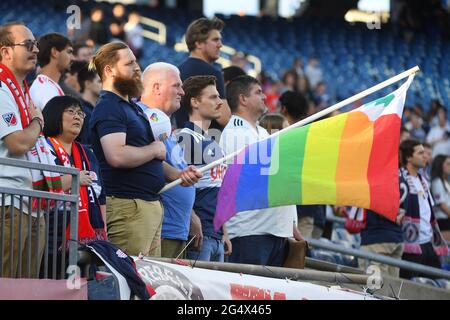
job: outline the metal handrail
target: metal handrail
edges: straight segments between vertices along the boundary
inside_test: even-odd
[[[327,220],[334,223],[345,224],[346,220],[345,218],[341,217],[333,216],[329,216],[331,217],[327,217]],[[450,246],[450,241],[446,240],[445,240],[448,246]]]
[[[73,202],[78,201],[78,196],[73,194],[61,194],[42,191],[38,191],[23,189],[12,188],[6,187],[0,187],[0,194],[15,194],[24,196],[28,197],[32,197],[61,201],[66,201]]]
[[[43,191],[37,191],[30,189],[22,189],[6,187],[0,187],[0,194],[5,195],[15,195],[21,198],[25,197],[34,198],[54,200],[64,202],[64,212],[66,207],[65,202],[70,202],[70,239],[75,240],[69,242],[69,265],[76,266],[78,259],[78,215],[80,170],[78,169],[55,165],[44,164],[18,159],[4,158],[0,157],[0,165],[25,168],[32,170],[39,170],[72,175],[71,188],[71,194],[59,194]],[[20,212],[23,212],[22,203],[21,206]],[[64,264],[65,256],[62,259]],[[40,209],[38,209],[38,217],[39,215]],[[4,201],[2,201],[2,205],[4,205]],[[63,235],[63,239],[65,239],[65,235]]]
[[[384,255],[372,253],[364,250],[360,250],[349,248],[315,239],[305,237],[305,238],[311,246],[327,250],[357,257],[386,264],[416,272],[418,272],[432,276],[445,279],[450,280],[450,272],[436,268],[416,263],[406,261],[389,257]]]
[[[0,158],[0,165],[2,165],[32,169],[48,171],[66,174],[75,175],[79,174],[79,170],[75,168],[71,168],[62,166],[45,164],[37,163],[24,160],[15,159],[7,158]]]

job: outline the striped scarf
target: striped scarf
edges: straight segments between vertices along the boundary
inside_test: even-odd
[[[91,225],[89,217],[89,200],[88,191],[86,186],[80,186],[80,193],[78,211],[78,241],[84,244],[94,240],[96,240],[96,235]],[[81,145],[73,141],[71,149],[75,168],[82,170],[90,170],[90,165],[88,160]],[[72,167],[71,163],[69,159],[70,157],[62,144],[55,138],[49,137],[50,143],[55,151],[57,157],[63,166],[68,167]],[[70,239],[70,225],[68,225],[66,229],[66,239]]]
[[[414,184],[413,179],[405,168],[400,168],[399,171],[401,188],[406,190],[405,195],[401,198],[400,208],[405,209],[405,217],[402,224],[403,236],[404,236],[405,252],[412,254],[423,254],[419,243],[420,223],[420,208],[418,191]],[[427,183],[423,177],[419,174],[419,178],[422,184],[423,189],[429,205],[431,209],[430,223],[433,231],[432,245],[435,252],[438,256],[446,255],[449,251],[449,249],[441,234],[440,230],[434,215],[433,208],[434,203]]]
[[[0,63],[0,81],[6,84],[14,98],[19,110],[23,130],[30,125],[31,119],[28,103],[32,104],[28,88],[24,80],[24,90],[23,92],[15,76],[8,67]],[[45,191],[56,193],[62,193],[62,186],[59,173],[39,170],[31,170],[32,178],[32,184],[34,190]],[[26,156],[28,161],[38,163],[54,165],[54,157],[49,150],[49,147],[44,136],[41,132],[35,144],[27,153]],[[37,211],[39,201],[40,203],[40,209],[46,208],[46,201],[43,199],[39,200],[33,197],[32,204],[32,210],[33,212]],[[54,208],[55,202],[54,200],[49,201],[50,208]]]

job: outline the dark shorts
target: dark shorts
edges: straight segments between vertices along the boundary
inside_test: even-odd
[[[440,269],[441,267],[440,259],[436,254],[434,250],[431,242],[420,245],[422,252],[422,254],[403,253],[402,260],[420,264]],[[424,277],[434,279],[435,277],[415,271],[404,269],[400,269],[400,278],[410,279],[414,277]]]
[[[231,239],[232,245],[232,252],[229,258],[228,262],[272,266],[282,266],[287,256],[287,243],[286,238],[279,237],[271,235],[255,235],[251,236],[245,236]]]

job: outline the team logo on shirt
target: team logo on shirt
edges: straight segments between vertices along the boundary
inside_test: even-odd
[[[158,118],[156,113],[153,113],[149,118],[151,122],[158,122]]]
[[[116,255],[120,258],[126,258],[127,256],[124,252],[119,249],[116,251]]]
[[[12,113],[9,113],[2,115],[3,120],[5,121],[8,127],[11,126],[15,126],[17,123],[17,119],[14,113],[10,112]]]
[[[406,243],[413,243],[417,242],[420,233],[419,229],[417,225],[409,221],[407,221],[403,223],[402,230],[403,231],[404,239]]]

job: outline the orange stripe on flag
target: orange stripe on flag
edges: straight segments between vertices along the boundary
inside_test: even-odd
[[[367,173],[373,141],[373,136],[374,132],[373,127],[374,123],[370,121],[366,114],[356,111],[349,114],[342,134],[337,165],[336,178],[336,203],[339,205],[350,205],[365,208],[370,208],[370,191]]]

